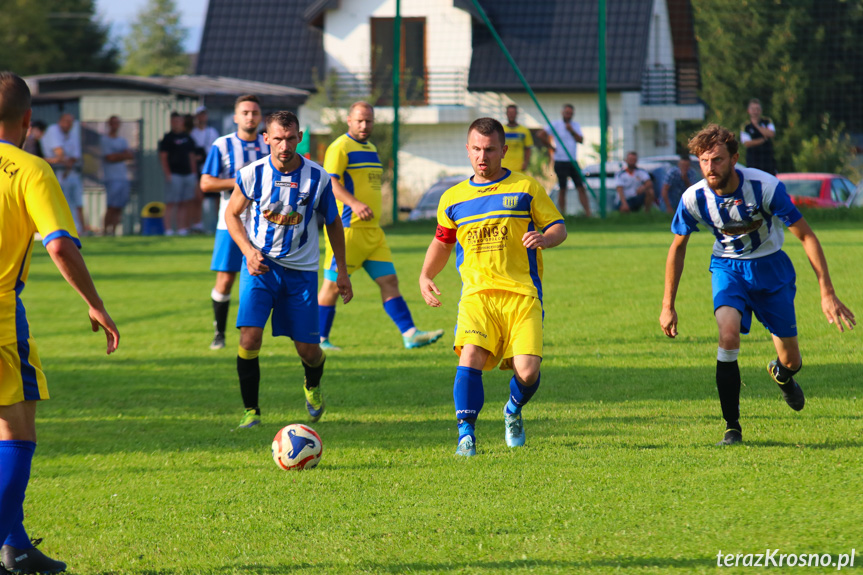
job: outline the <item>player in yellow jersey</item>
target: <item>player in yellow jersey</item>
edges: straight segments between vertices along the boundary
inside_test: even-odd
[[[30,91],[23,79],[10,72],[0,72],[0,255],[0,406],[0,564],[0,573],[57,573],[65,570],[65,563],[49,558],[34,547],[23,526],[23,505],[36,443],[35,413],[37,402],[49,398],[46,381],[20,296],[28,277],[35,232],[39,232],[46,250],[65,278],[88,304],[92,331],[102,328],[107,336],[107,353],[116,351],[120,334],[98,295],[79,250],[80,245],[71,212],[52,169],[44,160],[21,150],[31,120]]]
[[[440,308],[439,291],[433,280],[445,266],[453,249],[463,284],[457,319],[454,348],[459,357],[454,386],[454,399],[459,431],[457,455],[475,456],[475,422],[484,402],[482,371],[492,369],[501,361],[501,369],[514,369],[510,384],[510,398],[504,408],[505,440],[509,447],[523,446],[525,439],[521,410],[539,388],[543,338],[542,275],[542,250],[557,246],[566,239],[567,234],[563,218],[545,191],[533,178],[503,168],[500,163],[507,151],[503,127],[496,119],[480,118],[469,127],[467,151],[475,176],[447,190],[439,202],[437,232],[428,249],[419,280],[421,292],[428,305]]]
[[[381,179],[383,168],[375,147],[369,140],[374,126],[374,109],[367,102],[356,102],[350,107],[347,119],[348,133],[339,137],[328,147],[323,167],[329,174],[344,228],[348,274],[352,274],[361,266],[379,286],[384,309],[402,334],[404,346],[409,349],[424,346],[439,340],[444,330],[424,331],[417,330],[407,305],[400,292],[391,253],[379,221],[382,210]],[[321,347],[326,350],[339,350],[328,340],[335,316],[335,307],[339,293],[336,282],[336,270],[333,250],[327,237],[324,263],[324,279],[318,295]]]
[[[534,144],[530,129],[517,123],[518,108],[515,104],[511,104],[506,107],[507,124],[504,125],[504,129],[506,138],[507,151],[505,156],[502,161],[502,166],[514,172],[526,172],[530,162],[532,148]]]

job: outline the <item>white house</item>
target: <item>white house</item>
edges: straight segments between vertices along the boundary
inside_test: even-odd
[[[471,0],[401,0],[402,129],[399,188],[401,205],[412,205],[427,186],[444,174],[471,173],[464,146],[468,123],[483,115],[504,119],[505,106],[514,102],[521,108],[520,122],[533,130],[545,126],[545,120],[511,68]],[[285,60],[256,73],[271,76],[250,78],[274,82],[273,74],[283,74],[282,83],[313,90],[320,85],[312,76],[333,78],[345,104],[352,98],[373,98],[379,120],[392,120],[391,93],[395,0],[246,0],[240,4],[228,0],[211,0],[197,73],[243,76],[243,68],[261,70],[235,57],[235,67],[207,51],[208,34],[222,46],[254,43],[250,28],[267,38],[271,26],[291,30],[307,26],[295,38],[306,60],[291,62],[291,41],[287,41]],[[700,82],[690,0],[607,0],[607,101],[612,155],[619,157],[632,148],[644,156],[675,153],[675,121],[704,118],[704,109],[695,96]],[[481,0],[481,4],[538,98],[549,119],[558,119],[563,103],[574,104],[576,119],[584,129],[586,145],[580,146],[577,160],[582,164],[596,162],[593,145],[600,141],[598,82],[598,14],[595,0],[550,1]],[[327,110],[305,106],[300,108],[301,122],[314,132],[326,130]],[[266,11],[263,4],[278,4],[279,10]],[[250,44],[241,49],[248,57],[254,49]]]

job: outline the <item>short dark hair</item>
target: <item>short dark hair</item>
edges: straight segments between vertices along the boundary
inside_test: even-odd
[[[10,71],[0,71],[0,123],[13,122],[21,120],[27,111],[31,109],[31,95],[30,90],[25,81],[19,76]]]
[[[718,145],[724,145],[731,156],[735,155],[738,151],[738,143],[734,133],[721,126],[714,124],[709,124],[700,131],[693,135],[689,142],[689,148],[690,152],[699,157],[704,153],[712,149]]]
[[[468,135],[474,130],[484,136],[490,136],[493,134],[497,134],[500,140],[501,146],[505,145],[505,132],[501,123],[494,118],[484,117],[476,120],[471,124],[468,131]]]
[[[299,130],[299,121],[297,116],[292,112],[282,110],[284,111],[279,111],[268,114],[265,119],[265,124],[268,129],[271,124],[275,123],[286,129],[293,125]]]
[[[237,98],[234,105],[235,110],[241,103],[246,102],[251,102],[256,103],[260,108],[260,100],[256,95],[252,94],[245,94],[247,95],[242,95]]]
[[[762,105],[760,99],[757,98],[753,98],[749,100],[748,105],[754,104],[758,104],[760,106]]]
[[[691,161],[691,158],[689,154],[685,152],[681,153],[679,155],[680,160],[689,161]]]
[[[46,130],[47,126],[47,125],[44,121],[40,120],[36,120],[31,122],[31,126],[32,128],[40,130],[44,132]]]
[[[515,104],[510,104],[506,106],[506,110],[508,110],[513,108],[518,109],[518,106]]]
[[[567,103],[563,105],[562,108],[569,108],[574,110],[574,106],[571,104]]]
[[[171,120],[172,119],[177,117],[181,117],[184,115],[176,111],[172,111],[170,115]]]

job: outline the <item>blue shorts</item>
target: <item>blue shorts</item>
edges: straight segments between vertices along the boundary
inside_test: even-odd
[[[216,230],[211,267],[211,271],[236,273],[244,268],[243,254],[231,237],[228,230],[220,230]]]
[[[738,310],[741,314],[741,332],[747,334],[750,330],[752,313],[776,337],[793,337],[797,335],[796,315],[794,305],[796,290],[796,276],[792,263],[786,254],[780,250],[771,255],[756,259],[746,260],[712,257],[710,267],[712,278],[714,311],[722,306],[728,306]]]
[[[127,179],[118,180],[106,180],[104,183],[106,191],[106,206],[114,208],[123,208],[128,202],[130,194],[130,184]]]
[[[271,261],[266,262],[270,269],[266,274],[255,276],[250,275],[244,257],[240,274],[240,300],[236,327],[255,327],[264,328],[272,311],[272,336],[288,336],[295,341],[307,343],[319,343],[320,337],[317,296],[318,282],[318,271],[303,271],[286,268]]]

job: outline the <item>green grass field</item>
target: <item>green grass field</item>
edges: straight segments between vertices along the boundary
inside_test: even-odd
[[[758,324],[741,345],[743,447],[715,448],[724,430],[714,383],[716,341],[707,268],[712,236],[704,232],[692,238],[679,297],[680,335],[673,342],[662,334],[658,324],[668,244],[668,217],[570,221],[568,242],[545,254],[545,357],[541,390],[524,412],[528,446],[514,451],[504,446],[501,410],[508,393],[509,373],[485,373],[485,406],[477,425],[478,457],[457,460],[452,385],[457,360],[450,347],[460,284],[452,262],[439,279],[444,307],[428,309],[418,293],[417,278],[435,224],[401,225],[387,231],[403,291],[420,329],[446,328],[443,340],[431,348],[407,351],[382,309],[375,284],[361,273],[354,277],[355,301],[338,309],[332,340],[346,348],[329,356],[323,382],[328,411],[316,428],[326,446],[320,467],[306,472],[281,472],[270,458],[271,437],[285,424],[305,421],[301,366],[288,339],[266,336],[261,356],[263,425],[250,430],[231,431],[243,415],[235,367],[237,333],[231,329],[226,350],[210,352],[212,273],[208,271],[213,238],[87,238],[83,251],[101,294],[123,335],[118,353],[105,358],[104,336],[90,333],[85,306],[38,245],[24,299],[53,397],[38,408],[39,443],[25,509],[30,536],[45,537],[44,552],[68,562],[73,574],[490,573],[827,573],[836,567],[717,568],[717,553],[844,554],[856,548],[855,568],[863,564],[863,400],[863,329],[841,335],[822,318],[816,282],[797,239],[786,233],[787,250],[798,271],[797,309],[805,367],[798,378],[807,394],[807,408],[798,414],[786,406],[764,367],[775,354],[767,332]],[[824,246],[839,295],[859,316],[863,315],[863,218],[810,217]]]

